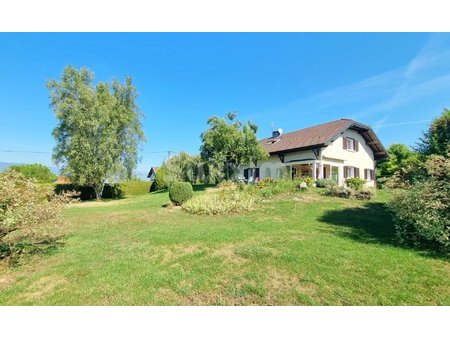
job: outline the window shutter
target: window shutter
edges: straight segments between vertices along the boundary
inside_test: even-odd
[[[374,170],[370,170],[370,177],[373,182],[374,179]]]
[[[255,178],[259,178],[260,176],[260,170],[261,169],[257,168],[255,170]]]
[[[358,152],[359,150],[359,143],[355,138],[354,143],[355,147],[355,151]]]
[[[343,149],[347,149],[347,137],[343,137]]]
[[[344,178],[347,178],[348,176],[348,167],[346,166],[344,166]]]
[[[354,167],[356,168],[354,168],[355,172],[355,177],[359,177],[358,178],[360,177],[359,172],[359,168]]]
[[[368,176],[368,169],[364,169],[364,178],[367,182]]]
[[[244,169],[244,178],[247,179],[248,179],[248,169]]]

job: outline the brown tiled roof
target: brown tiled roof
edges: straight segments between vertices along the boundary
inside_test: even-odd
[[[385,150],[381,143],[376,136],[370,127],[350,119],[341,119],[283,134],[281,136],[277,137],[266,138],[260,141],[267,151],[272,154],[297,150],[315,148],[327,146],[332,141],[340,135],[344,131],[350,128],[354,129],[360,132],[367,142],[370,142],[372,149],[378,158],[384,157]]]

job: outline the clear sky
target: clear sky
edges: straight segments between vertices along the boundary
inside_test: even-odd
[[[137,171],[147,171],[150,166],[159,165],[168,154],[155,152],[170,150],[198,153],[201,133],[206,127],[207,118],[212,115],[224,116],[227,111],[236,110],[241,120],[250,119],[259,126],[258,137],[270,136],[272,123],[286,132],[341,118],[352,118],[372,126],[385,146],[399,142],[413,145],[431,119],[439,115],[444,107],[450,107],[450,34],[372,34],[248,33],[244,34],[204,33],[156,34],[152,33],[130,34],[97,33],[93,34],[43,34],[39,33],[21,34],[2,33],[0,39],[0,150],[37,151],[42,153],[8,152],[0,151],[0,161],[26,163],[38,162],[52,166],[51,153],[54,143],[51,132],[57,122],[49,106],[48,93],[44,83],[51,78],[59,79],[64,67],[69,64],[77,67],[86,66],[95,72],[96,80],[109,81],[116,77],[122,81],[127,74],[131,76],[140,94],[138,102],[146,117],[143,123],[147,139]]]

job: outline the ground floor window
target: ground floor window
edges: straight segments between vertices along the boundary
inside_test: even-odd
[[[344,178],[352,178],[359,177],[359,168],[350,166],[344,166]]]
[[[368,181],[373,181],[374,179],[374,170],[369,169],[365,169],[364,176],[365,180]]]

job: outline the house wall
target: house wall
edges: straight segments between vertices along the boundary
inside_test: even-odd
[[[344,173],[343,166],[351,166],[359,168],[361,178],[364,178],[364,169],[368,169],[375,170],[374,159],[374,155],[372,150],[366,143],[363,137],[356,131],[348,129],[328,146],[322,150],[322,159],[323,163],[332,163],[337,162],[332,159],[339,160],[338,167],[339,165],[339,184],[344,184]],[[343,149],[343,137],[348,137],[353,138],[359,142],[359,152]],[[374,187],[374,181],[368,181],[365,186]]]
[[[369,169],[374,170],[374,155],[372,150],[366,143],[362,136],[356,131],[350,129],[347,130],[327,147],[321,149],[320,158],[316,161],[320,169],[320,175],[322,175],[324,164],[338,167],[338,183],[343,186],[345,182],[344,175],[344,166],[351,166],[359,168],[361,178],[364,178],[364,169]],[[267,160],[259,161],[257,167],[260,168],[260,179],[264,179],[267,175],[266,169],[270,169],[270,177],[277,178],[277,169],[284,167],[289,161],[307,159],[316,159],[312,150],[306,150],[289,153],[286,153],[284,157],[286,163],[282,163],[278,155],[271,155]],[[343,137],[348,137],[353,138],[359,142],[359,151],[354,151],[343,149]],[[244,168],[254,168],[254,163],[252,165],[241,167],[238,172],[238,177],[244,177]],[[374,187],[374,181],[368,181],[365,186]]]

